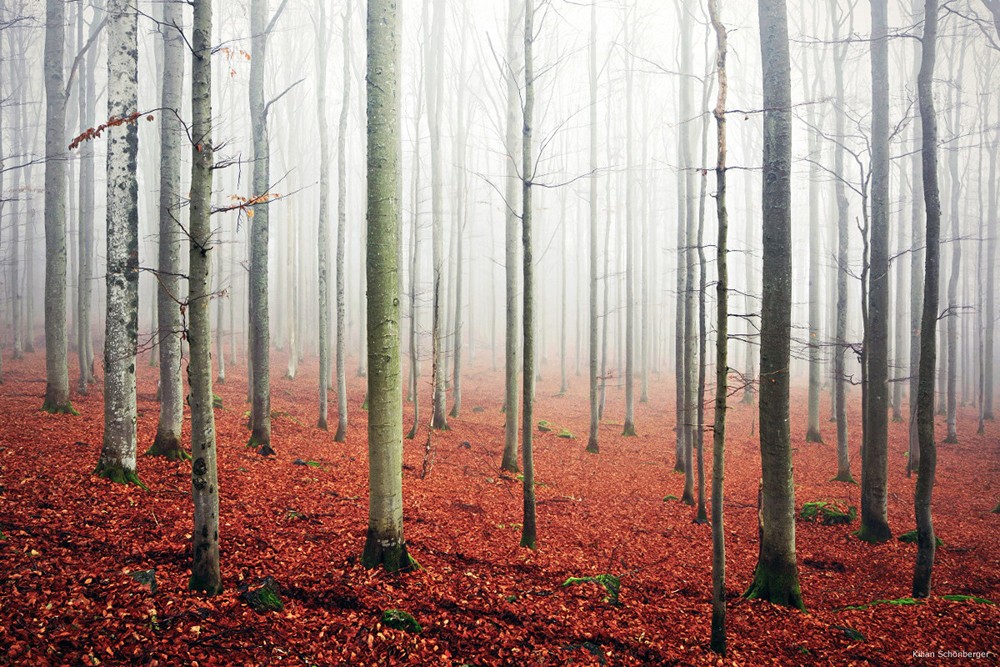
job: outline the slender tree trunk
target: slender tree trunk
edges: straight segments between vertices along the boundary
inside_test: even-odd
[[[921,127],[914,123],[912,151],[910,162],[911,176],[911,201],[910,310],[910,328],[909,433],[907,467],[907,477],[918,470],[920,452],[917,413],[918,401],[923,299],[924,227],[922,164],[921,154],[922,150]],[[912,25],[922,24],[923,0],[912,0]],[[918,79],[921,59],[921,45],[914,40],[913,55],[914,67],[913,80]]]
[[[760,549],[753,582],[746,593],[747,597],[768,600],[774,603],[803,608],[796,561],[795,538],[795,504],[788,416],[789,412],[789,380],[791,293],[791,90],[786,0],[758,0],[764,92],[763,265],[767,267],[763,279],[760,368],[761,378],[759,409],[762,480],[761,506],[759,510],[760,532]]]
[[[938,316],[940,217],[940,199],[937,177],[937,146],[938,136],[933,97],[933,79],[936,56],[938,23],[938,0],[925,0],[921,65],[918,80],[918,95],[922,134],[922,166],[926,227],[925,276],[921,334],[917,416],[920,457],[914,502],[918,539],[918,548],[914,572],[912,593],[914,597],[929,597],[931,588],[931,579],[936,547],[931,510],[931,501],[936,469],[936,449],[934,439],[934,378],[936,358],[936,328]]]
[[[533,451],[533,409],[535,369],[534,288],[534,272],[532,240],[532,183],[533,175],[532,128],[534,117],[534,67],[532,50],[534,33],[533,19],[534,13],[534,0],[526,0],[524,4],[524,95],[521,174],[522,178],[522,197],[523,291],[523,397],[522,433],[523,447],[522,459],[523,467],[523,520],[520,546],[535,550],[537,546],[536,515]]]
[[[468,218],[467,204],[466,159],[468,140],[468,131],[466,127],[465,91],[466,87],[460,80],[457,92],[457,111],[456,115],[457,137],[454,146],[456,157],[456,202],[454,243],[456,248],[454,270],[455,277],[454,284],[453,337],[454,352],[452,372],[453,405],[449,415],[456,418],[460,415],[462,398],[461,383],[463,340],[463,276],[465,239],[464,234]],[[463,67],[467,59],[468,34],[466,5],[463,1],[462,8],[461,45],[459,61]],[[460,69],[460,79],[464,79],[466,73]]]
[[[433,0],[433,15],[431,33],[427,46],[430,50],[432,76],[427,76],[428,118],[431,146],[432,230],[432,260],[433,268],[432,301],[432,373],[433,379],[432,428],[436,430],[448,429],[446,409],[445,333],[444,326],[445,309],[444,292],[443,219],[444,215],[441,120],[443,109],[443,57],[446,19],[443,0]]]
[[[997,248],[998,226],[997,208],[998,204],[997,189],[997,175],[998,152],[1000,152],[1000,133],[995,135],[990,151],[990,169],[988,203],[989,219],[986,258],[984,343],[983,368],[984,372],[982,416],[984,420],[994,420],[994,399],[993,394],[994,378],[995,332],[996,321],[995,304]]]
[[[181,229],[180,170],[181,146],[184,129],[180,121],[182,117],[183,59],[184,54],[182,9],[180,4],[168,2],[163,5],[163,23],[160,27],[163,44],[163,61],[160,122],[160,184],[158,218],[159,227],[157,312],[160,396],[159,420],[154,441],[147,453],[175,460],[185,459],[187,455],[180,442],[183,418],[183,385],[181,376],[180,241]]]
[[[94,474],[121,483],[142,484],[136,473],[136,357],[138,322],[138,186],[137,175],[138,129],[134,119],[108,128],[107,182],[107,309],[104,351],[104,429],[103,446]],[[137,8],[126,0],[108,0],[108,95],[109,117],[116,119],[127,119],[137,112],[138,73]]]
[[[519,197],[517,160],[521,119],[519,79],[522,71],[523,53],[518,43],[519,23],[518,19],[524,0],[508,0],[506,87],[506,129],[505,146],[507,154],[507,168],[505,194],[505,282],[506,304],[505,347],[505,442],[501,469],[511,472],[518,471],[518,416],[520,412],[518,384],[521,331],[519,316],[520,287],[518,277],[519,252],[518,247],[518,223]]]
[[[421,151],[420,128],[423,105],[423,82],[418,82],[416,87],[417,103],[413,121],[414,151],[412,173],[413,185],[410,248],[410,280],[408,297],[409,307],[409,334],[410,380],[409,391],[413,405],[413,420],[411,428],[406,437],[410,439],[415,438],[419,427],[420,411],[419,377],[420,373],[417,329],[418,315],[418,305],[417,298],[419,263],[419,238],[421,179]],[[425,76],[421,61],[420,76]],[[425,11],[424,21],[426,21],[426,13],[427,3],[424,7]]]
[[[220,237],[216,245],[217,251],[215,266],[216,285],[215,289],[216,301],[216,324],[215,347],[217,370],[217,384],[224,384],[226,379],[225,340],[224,331],[225,303],[232,298],[225,288],[225,277],[223,271],[223,264],[224,258],[223,251],[224,247]]]
[[[625,183],[625,337],[624,345],[625,357],[625,413],[623,431],[623,436],[635,436],[634,413],[634,383],[635,301],[635,277],[634,258],[636,253],[634,235],[634,161],[633,128],[634,70],[633,63],[630,58],[626,64],[626,73],[625,112],[624,121],[626,129],[625,152],[626,160]],[[624,20],[624,40],[628,51],[632,46],[631,35],[634,28],[631,24],[633,19],[627,10]]]
[[[560,357],[560,395],[565,395],[568,389],[567,372],[567,320],[568,268],[567,256],[569,252],[569,239],[567,217],[567,206],[565,189],[560,195],[560,220],[559,224],[562,238],[562,245],[560,255],[560,341],[559,349]]]
[[[189,583],[189,589],[215,595],[222,591],[219,551],[219,502],[216,439],[211,368],[211,326],[209,304],[211,265],[210,245],[212,237],[210,223],[214,154],[212,134],[212,13],[211,0],[194,0],[194,21],[192,35],[192,135],[193,139],[189,239],[189,339],[190,355],[188,374],[190,389],[192,463],[192,493],[194,509],[194,526],[192,532],[192,572]]]
[[[706,382],[707,350],[707,319],[706,304],[707,282],[707,264],[703,245],[706,201],[707,197],[707,173],[701,173],[697,233],[697,258],[699,273],[698,296],[698,357],[702,362],[698,364],[695,403],[696,422],[694,435],[697,459],[697,506],[696,523],[708,523],[705,500],[704,447],[705,413],[704,397]],[[709,115],[705,114],[702,126],[702,147],[701,164],[708,164],[708,132],[710,124]],[[704,79],[702,108],[706,110],[710,106],[711,77]]]
[[[316,27],[317,51],[317,116],[320,147],[319,203],[317,235],[318,304],[319,347],[318,412],[317,427],[323,430],[328,430],[329,399],[328,394],[330,371],[330,350],[329,263],[329,198],[330,190],[329,167],[329,138],[327,88],[327,62],[329,58],[329,47],[328,36],[330,24],[327,18],[325,0],[318,0],[318,21]]]
[[[838,139],[835,151],[834,182],[837,216],[838,243],[837,254],[837,295],[834,373],[835,413],[837,424],[837,473],[833,480],[851,483],[855,482],[850,469],[846,397],[847,387],[845,364],[847,325],[849,229],[849,207],[844,180],[845,150],[840,141],[846,134],[843,109],[845,108],[844,59],[846,55],[846,46],[840,46],[842,19],[838,17],[838,0],[830,0],[830,13],[832,17],[832,40],[837,47],[833,58],[834,68],[836,106],[838,111],[835,115],[835,135]]]
[[[597,23],[596,0],[591,0],[590,12],[591,28],[589,51],[590,133],[589,158],[590,162],[589,225],[589,340],[588,351],[590,419],[588,441],[586,452],[599,453],[598,350],[598,194],[597,163],[597,94],[598,90],[597,49]]]
[[[861,525],[857,535],[864,541],[878,543],[892,539],[887,517],[888,471],[888,419],[889,397],[888,387],[889,293],[889,184],[891,177],[889,158],[888,0],[871,0],[872,32],[871,55],[872,79],[872,107],[871,234],[867,322],[867,343],[865,354],[865,383],[866,395],[862,459],[861,502]]]
[[[806,436],[806,442],[823,443],[820,427],[820,394],[822,383],[822,372],[820,338],[821,316],[820,289],[820,214],[819,191],[821,174],[819,164],[822,158],[822,151],[816,124],[815,105],[808,105],[806,111],[809,128],[808,139],[810,158],[808,189],[809,203],[808,332],[809,347],[808,352],[808,391],[807,406],[808,418]],[[816,99],[817,87],[814,83],[820,79],[818,67],[811,88]]]
[[[728,88],[726,64],[729,37],[719,15],[718,0],[709,0],[708,6],[711,19],[717,38],[716,65],[719,87],[717,103],[714,113],[717,125],[717,191],[716,195],[717,217],[717,248],[716,377],[713,438],[712,513],[712,613],[710,645],[713,651],[724,656],[727,650],[726,633],[726,602],[725,597],[726,561],[724,521],[724,489],[728,368],[728,230],[726,166],[727,139],[725,114]]]
[[[677,211],[675,332],[674,346],[675,360],[675,458],[674,471],[684,473],[687,466],[686,449],[689,422],[686,411],[687,346],[686,331],[686,293],[688,289],[687,274],[687,231],[686,226],[687,210],[690,205],[687,188],[687,174],[685,170],[690,160],[690,132],[687,124],[690,92],[686,75],[678,82],[681,107],[679,114],[677,150],[680,169],[677,174]],[[684,59],[691,49],[689,36],[690,30],[685,24],[681,32],[682,71],[687,72],[684,68]],[[684,9],[682,5],[679,11],[684,14]]]
[[[350,28],[352,0],[347,0],[343,24],[343,92],[338,129],[338,216],[337,227],[336,272],[336,384],[338,407],[338,424],[334,439],[338,442],[345,442],[348,425],[347,388],[346,383],[346,346],[345,263],[347,215],[346,162],[346,147],[349,111],[350,107],[350,81],[351,77],[350,56],[351,47]]]
[[[46,0],[46,23],[44,53],[44,79],[46,95],[45,150],[45,300],[46,392],[42,410],[52,413],[77,414],[70,402],[67,353],[66,292],[66,140],[66,96],[63,65],[66,5],[63,0]],[[33,350],[31,335],[33,314],[30,305],[33,294],[29,291],[29,310],[28,314],[29,344]],[[28,253],[26,259],[31,277],[33,256]],[[31,240],[33,232],[25,235]]]
[[[396,2],[392,0],[369,0],[367,16],[367,59],[366,82],[368,130],[367,177],[367,288],[368,384],[369,514],[367,535],[361,562],[366,569],[381,565],[391,572],[412,568],[403,534],[402,475],[402,400],[399,343],[398,264],[398,189],[400,149],[398,104],[399,74],[397,69],[398,27]]]
[[[250,301],[251,363],[253,378],[251,397],[251,434],[248,444],[264,456],[274,454],[271,442],[270,399],[270,331],[268,277],[269,263],[269,239],[270,155],[264,87],[268,31],[268,0],[251,0],[250,10],[251,30],[251,62],[249,82],[249,106],[253,139],[253,167],[251,197],[253,215],[250,226]]]
[[[681,502],[694,506],[694,465],[693,456],[696,434],[696,409],[697,369],[700,361],[697,357],[697,325],[695,321],[695,274],[697,259],[695,251],[696,211],[694,204],[694,178],[691,151],[691,133],[689,120],[692,115],[690,78],[693,74],[691,35],[694,29],[688,7],[681,6],[681,69],[684,76],[681,86],[680,105],[683,123],[681,148],[682,152],[681,166],[684,176],[685,216],[684,220],[686,245],[685,251],[684,330],[684,431],[684,459],[685,481]]]

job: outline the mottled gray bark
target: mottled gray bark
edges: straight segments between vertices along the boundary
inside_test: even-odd
[[[350,23],[352,0],[347,0],[343,26],[343,92],[338,129],[338,210],[336,264],[336,380],[338,407],[338,425],[334,441],[345,442],[348,425],[347,391],[346,384],[346,330],[345,279],[347,208],[346,173],[347,167],[346,147],[348,120],[350,105],[350,79],[351,75],[350,58]]]
[[[189,338],[190,356],[188,371],[190,390],[192,465],[192,491],[194,524],[192,532],[192,564],[189,588],[212,596],[222,591],[219,548],[219,503],[216,437],[214,417],[211,365],[211,324],[210,320],[211,230],[210,222],[214,155],[212,132],[212,73],[211,69],[212,35],[212,0],[193,0],[194,20],[191,40],[192,56],[192,163],[189,238]]]
[[[126,0],[108,0],[108,116],[120,122],[108,128],[107,173],[107,271],[106,275],[107,305],[104,351],[104,429],[103,444],[95,474],[117,482],[141,484],[136,472],[136,358],[138,323],[138,286],[139,268],[138,245],[138,182],[137,177],[138,129],[133,115],[137,112],[138,83],[137,8]]]
[[[598,79],[597,60],[597,23],[596,0],[591,0],[590,13],[589,78],[590,105],[589,114],[590,131],[589,154],[590,168],[589,191],[589,284],[588,359],[590,419],[587,452],[598,453],[599,449],[598,355],[598,191],[597,166],[597,83]]]

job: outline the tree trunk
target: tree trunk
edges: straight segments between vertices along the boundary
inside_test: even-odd
[[[634,257],[636,253],[634,235],[634,192],[633,97],[634,63],[629,59],[626,64],[625,114],[623,120],[626,129],[625,152],[626,169],[625,174],[625,330],[624,334],[625,368],[625,413],[623,431],[623,436],[635,436],[634,415],[634,376],[635,306],[634,286],[635,278]],[[629,52],[632,47],[631,36],[634,28],[631,24],[633,20],[626,11],[623,28],[626,51]]]
[[[889,393],[888,388],[889,259],[889,187],[891,176],[889,160],[889,101],[887,0],[871,0],[872,28],[871,58],[872,78],[872,108],[871,232],[866,347],[864,352],[865,412],[862,453],[861,506],[861,525],[857,535],[863,541],[879,543],[892,539],[887,520],[888,426]]]
[[[184,129],[180,121],[182,117],[183,60],[184,54],[182,9],[179,4],[168,2],[163,5],[163,23],[160,27],[163,44],[163,61],[160,121],[160,184],[158,218],[159,227],[157,312],[160,397],[159,421],[154,441],[147,453],[175,460],[185,459],[187,455],[180,442],[183,418],[183,385],[181,376],[180,243],[181,184],[180,171],[181,145]]]
[[[104,430],[103,445],[95,474],[119,483],[142,484],[136,473],[136,359],[138,320],[138,186],[137,175],[138,129],[134,119],[108,128],[107,175],[107,309],[104,351]],[[108,0],[108,98],[109,116],[117,120],[129,119],[137,110],[138,74],[137,9],[126,0]]]
[[[823,443],[819,414],[822,376],[820,337],[821,315],[820,290],[820,226],[819,193],[821,173],[818,163],[822,158],[822,150],[816,125],[815,105],[809,105],[806,110],[808,129],[808,143],[810,156],[808,193],[809,205],[808,330],[808,389],[807,408],[808,416],[806,436],[806,442]],[[818,66],[812,85],[813,98],[818,97],[816,83],[821,79]]]
[[[789,380],[791,293],[791,89],[786,0],[758,0],[762,60],[764,121],[763,194],[763,266],[768,267],[763,276],[761,331],[759,416],[762,476],[760,550],[753,581],[745,597],[768,600],[774,603],[803,608],[795,551],[795,504],[789,426]]]
[[[533,458],[533,407],[535,376],[534,273],[532,238],[532,181],[533,177],[532,126],[534,119],[534,67],[532,50],[534,31],[533,21],[534,11],[534,0],[526,0],[524,4],[524,94],[521,173],[522,189],[523,297],[523,368],[522,372],[523,392],[522,438],[523,442],[523,520],[520,546],[535,550],[537,546],[536,515]]]
[[[520,299],[518,273],[519,252],[518,247],[518,221],[519,199],[517,157],[519,150],[519,128],[521,121],[519,78],[521,74],[523,53],[518,43],[519,17],[524,0],[508,0],[506,88],[506,133],[505,142],[507,170],[505,192],[505,284],[506,306],[505,343],[505,442],[501,469],[515,473],[518,469],[518,416],[520,412],[518,384],[521,331],[518,312]]]
[[[432,231],[432,263],[433,267],[432,302],[432,357],[433,395],[431,424],[433,429],[444,430],[448,429],[446,409],[446,380],[444,347],[446,334],[443,323],[445,315],[444,285],[443,224],[444,211],[443,194],[443,175],[441,138],[441,125],[443,89],[443,58],[446,17],[442,0],[433,0],[433,14],[431,34],[427,44],[431,57],[429,70],[434,75],[427,77],[428,119],[431,147]]]
[[[917,405],[917,415],[920,459],[914,501],[918,538],[918,547],[913,579],[912,597],[929,597],[931,588],[931,579],[936,547],[931,510],[931,501],[936,469],[936,448],[934,438],[934,383],[936,359],[936,327],[938,318],[940,235],[941,208],[937,172],[938,166],[937,147],[938,135],[933,96],[933,79],[937,46],[938,16],[938,0],[925,0],[921,63],[918,80],[918,96],[922,133],[922,167],[926,228],[925,275],[923,304]]]
[[[318,412],[317,427],[327,431],[329,406],[328,391],[330,372],[330,321],[328,268],[329,260],[329,129],[327,119],[327,61],[329,57],[329,45],[327,37],[330,26],[326,13],[326,1],[318,0],[318,21],[316,27],[317,51],[317,116],[320,147],[319,202],[317,237],[318,305],[319,347]]]
[[[836,106],[838,110],[835,116],[835,135],[838,139],[835,151],[834,182],[837,216],[838,247],[837,252],[837,292],[834,373],[835,412],[837,432],[837,473],[833,480],[850,483],[855,483],[850,468],[846,398],[847,383],[845,365],[847,325],[849,231],[849,208],[844,179],[845,150],[839,139],[845,136],[845,117],[841,110],[845,108],[844,61],[847,52],[846,45],[840,45],[842,21],[838,16],[838,0],[830,0],[830,12],[832,19],[832,40],[837,47],[833,58],[834,68]]]
[[[211,228],[210,221],[214,155],[212,133],[211,61],[212,45],[212,9],[210,0],[194,0],[194,21],[192,35],[192,135],[193,139],[190,214],[189,269],[189,338],[190,356],[188,371],[190,390],[192,465],[192,491],[194,510],[194,526],[192,532],[192,572],[188,588],[211,595],[222,591],[219,551],[219,503],[216,442],[211,367],[211,327],[209,305],[211,262]]]
[[[65,36],[65,18],[66,6],[63,0],[46,0],[46,22],[44,52],[44,79],[46,95],[44,204],[45,246],[45,303],[46,391],[42,409],[47,412],[61,414],[77,414],[70,403],[67,352],[66,293],[66,263],[67,259],[66,236],[66,97],[63,63]],[[33,325],[30,304],[33,295],[29,291],[29,351],[34,348],[30,333]],[[26,258],[31,276],[33,257],[29,254]],[[30,239],[34,234],[30,232],[25,235]]]
[[[338,442],[345,442],[348,425],[347,389],[346,386],[346,346],[345,261],[347,216],[346,163],[346,146],[348,119],[350,104],[350,80],[351,76],[350,55],[350,25],[352,6],[352,0],[347,0],[343,25],[343,92],[338,131],[338,219],[337,228],[336,273],[336,386],[338,405],[338,424],[334,440]]]
[[[590,418],[587,451],[591,453],[599,453],[598,353],[598,190],[597,167],[597,80],[598,76],[597,63],[597,23],[596,0],[591,0],[590,13],[591,27],[589,51],[590,129],[589,157],[590,161],[589,226],[589,333],[588,356]]]
[[[232,298],[231,294],[227,294],[223,269],[223,246],[221,239],[217,245],[218,249],[215,264],[216,269],[215,274],[216,285],[215,289],[216,301],[216,327],[215,346],[217,370],[217,384],[224,384],[226,377],[225,344],[224,329],[225,303]]]
[[[917,416],[923,299],[924,225],[922,166],[921,154],[922,150],[921,127],[914,123],[912,154],[910,159],[911,177],[911,209],[910,302],[909,421],[907,471],[907,477],[918,470],[920,449]],[[922,0],[912,0],[911,19],[914,25],[922,24]],[[921,59],[921,47],[918,41],[914,41],[913,56],[914,66],[913,79],[918,79]]]
[[[713,651],[724,656],[726,652],[726,602],[725,598],[726,564],[724,518],[724,488],[728,366],[728,230],[726,166],[727,139],[725,114],[728,88],[726,64],[728,45],[727,31],[719,15],[718,0],[709,0],[708,8],[717,39],[716,66],[719,85],[717,103],[714,113],[717,125],[717,161],[716,172],[717,182],[716,205],[717,209],[716,356],[716,379],[713,438],[712,513],[712,613],[710,646]]]
[[[456,418],[460,416],[462,398],[461,381],[463,342],[463,276],[465,239],[464,234],[468,220],[466,170],[466,155],[468,144],[468,131],[466,126],[465,91],[464,79],[467,73],[460,69],[460,78],[457,88],[457,108],[456,112],[457,136],[453,146],[455,151],[456,197],[455,228],[454,243],[456,248],[454,270],[455,277],[454,284],[453,335],[454,352],[452,373],[453,405],[449,415]],[[468,44],[467,6],[464,1],[462,6],[461,47],[459,61],[463,68],[467,58]]]
[[[396,2],[392,0],[369,0],[367,15],[367,59],[366,78],[368,133],[367,171],[367,289],[368,383],[369,515],[367,535],[361,562],[366,569],[381,565],[391,572],[410,569],[412,565],[403,536],[402,469],[402,400],[399,343],[398,264],[398,188],[400,152],[398,102],[398,27]]]
[[[248,444],[264,456],[274,454],[271,442],[270,401],[270,322],[268,300],[269,238],[270,154],[264,91],[264,82],[268,33],[268,0],[251,0],[250,12],[251,28],[251,62],[249,82],[249,105],[253,142],[253,169],[250,201],[253,214],[250,225],[250,301],[249,305],[251,350],[250,364],[253,377],[251,397],[251,434]]]
[[[995,336],[996,317],[995,312],[995,295],[997,251],[998,224],[997,213],[997,174],[998,152],[1000,152],[1000,132],[994,138],[990,150],[989,200],[988,204],[990,233],[987,239],[985,293],[985,316],[983,369],[984,373],[983,384],[982,415],[984,420],[994,420],[993,403]]]

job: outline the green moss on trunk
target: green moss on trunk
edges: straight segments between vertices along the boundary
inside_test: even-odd
[[[361,559],[361,565],[367,569],[372,569],[381,565],[389,572],[403,572],[416,569],[416,563],[409,555],[404,541],[397,542],[386,540],[380,540],[369,530]]]
[[[247,447],[256,449],[261,456],[272,456],[276,453],[271,446],[269,438],[255,431],[253,431],[248,441]]]
[[[119,466],[108,466],[99,462],[94,472],[95,476],[108,479],[115,483],[124,484],[134,484],[146,490],[150,490],[140,479],[135,470],[129,470]]]
[[[160,456],[172,461],[178,461],[191,460],[191,456],[184,449],[179,438],[176,434],[166,433],[158,430],[153,443],[145,454],[148,456]]]
[[[794,563],[770,563],[762,559],[758,563],[754,576],[754,580],[743,596],[748,599],[761,599],[780,605],[791,607],[804,611],[805,609],[798,581],[797,570]]]
[[[76,416],[80,414],[69,402],[63,403],[57,403],[46,397],[41,410],[50,414],[66,414]]]
[[[892,535],[887,525],[883,524],[862,524],[859,529],[853,534],[859,539],[865,542],[873,544],[881,544],[891,539]]]

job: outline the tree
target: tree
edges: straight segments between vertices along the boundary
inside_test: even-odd
[[[121,483],[142,484],[136,473],[136,359],[138,320],[138,182],[137,177],[138,131],[136,123],[138,82],[137,9],[126,0],[108,0],[108,102],[110,119],[107,165],[107,309],[104,354],[104,428],[103,447],[94,474]]]
[[[190,387],[193,521],[192,542],[192,570],[189,589],[215,595],[222,591],[219,546],[219,499],[217,469],[217,455],[211,367],[211,322],[210,317],[211,233],[210,222],[214,159],[212,131],[212,0],[193,0],[194,15],[192,38],[192,158],[189,239],[190,276],[188,297],[190,358],[188,366],[188,379]]]
[[[45,293],[46,391],[42,409],[47,412],[59,414],[77,414],[70,402],[67,353],[66,297],[66,167],[65,150],[67,89],[65,85],[63,64],[65,37],[65,17],[66,5],[63,0],[46,0],[46,18],[44,52],[44,79],[46,95],[44,215],[45,237]],[[31,326],[30,312],[27,325]]]
[[[914,123],[910,163],[911,177],[911,200],[910,315],[909,441],[907,467],[908,476],[917,470],[919,463],[919,439],[917,413],[919,387],[920,341],[922,313],[923,286],[924,238],[925,229],[922,203],[923,197],[921,168],[922,169],[920,127]],[[922,0],[912,0],[911,20],[915,26],[922,22]],[[913,41],[914,79],[918,79],[921,56],[921,47],[918,41]]]
[[[338,131],[338,214],[336,268],[336,362],[338,413],[338,425],[334,441],[345,442],[348,425],[347,392],[346,383],[346,317],[345,294],[345,261],[347,214],[346,205],[347,198],[346,185],[347,157],[346,152],[347,128],[350,103],[350,78],[351,74],[350,57],[350,26],[352,2],[348,0],[344,17],[343,44],[343,92]]]
[[[626,157],[625,188],[625,237],[626,241],[625,260],[625,358],[625,413],[623,431],[623,436],[635,436],[634,415],[635,302],[635,261],[634,216],[634,194],[633,95],[634,66],[629,58],[626,62],[625,77],[626,81],[625,102],[626,107],[624,121],[626,128],[625,153]],[[632,18],[627,10],[624,20],[623,30],[626,53],[631,53]]]
[[[534,35],[534,0],[524,0],[524,94],[522,148],[522,205],[523,311],[523,367],[522,371],[523,393],[522,433],[523,493],[523,519],[520,546],[535,550],[537,546],[536,515],[533,458],[533,409],[535,374],[534,267],[532,240],[532,182],[534,175],[534,160],[532,150],[532,133],[534,118],[534,67],[532,50]]]
[[[181,270],[180,257],[180,150],[184,129],[180,120],[183,80],[183,59],[184,47],[181,23],[181,4],[166,1],[163,6],[163,23],[160,27],[163,43],[163,63],[161,96],[159,226],[159,239],[157,311],[160,394],[159,420],[155,440],[147,453],[180,460],[187,456],[181,445],[181,432],[183,417],[183,388],[181,374],[181,319],[179,286]]]
[[[398,231],[399,96],[397,9],[395,0],[369,0],[367,11],[367,61],[366,74],[368,143],[367,154],[367,304],[368,394],[369,514],[367,535],[361,562],[366,569],[381,565],[391,572],[410,569],[412,565],[403,535],[402,479],[402,400],[399,343],[398,265],[397,235]]]
[[[505,471],[514,472],[518,471],[518,416],[520,412],[518,384],[519,348],[521,333],[518,313],[520,296],[518,274],[518,208],[519,200],[517,159],[521,120],[519,80],[521,75],[523,53],[518,44],[518,26],[523,0],[508,0],[507,55],[504,74],[506,85],[505,145],[507,156],[506,164],[507,168],[505,191],[505,315],[505,442],[501,467]]]
[[[847,45],[840,42],[840,31],[846,18],[839,10],[839,0],[830,0],[830,11],[832,22],[832,40],[837,47],[833,57],[835,86],[835,134],[837,138],[834,156],[834,182],[837,213],[837,284],[834,371],[834,398],[837,433],[837,473],[833,480],[851,483],[855,482],[850,467],[847,418],[845,357],[847,344],[847,309],[848,289],[847,280],[849,241],[849,204],[846,192],[844,165],[846,149],[842,142],[846,134],[845,125],[844,59],[847,53]]]
[[[934,437],[934,392],[939,294],[940,228],[941,207],[937,173],[938,163],[937,149],[938,133],[933,96],[933,77],[936,59],[938,22],[938,0],[925,0],[921,63],[918,79],[918,98],[922,132],[922,170],[925,212],[926,216],[924,286],[917,406],[917,416],[920,459],[914,499],[918,547],[913,579],[913,597],[929,597],[936,545],[931,510],[931,501],[936,469],[936,449]]]
[[[789,426],[789,380],[791,293],[791,89],[786,0],[758,0],[763,87],[764,128],[763,183],[763,265],[769,268],[764,272],[761,318],[761,332],[759,413],[762,480],[759,515],[760,529],[759,553],[753,581],[745,596],[803,609],[795,551],[795,504]]]
[[[319,203],[317,235],[317,245],[319,332],[319,413],[317,427],[327,431],[328,407],[328,391],[331,368],[330,364],[329,285],[328,279],[329,231],[329,130],[327,120],[327,103],[326,90],[329,49],[327,37],[329,25],[326,15],[326,2],[319,0],[318,5],[319,18],[316,24],[317,54],[317,119],[319,131],[320,150]]]
[[[726,563],[724,521],[724,489],[728,364],[728,220],[726,200],[727,189],[726,176],[727,142],[725,113],[728,89],[726,64],[728,45],[727,31],[721,19],[717,0],[708,0],[708,8],[717,39],[716,64],[719,87],[716,107],[714,113],[717,125],[717,164],[716,168],[717,188],[716,198],[717,214],[717,277],[716,287],[717,301],[716,324],[716,378],[713,437],[713,466],[711,512],[712,522],[712,612],[710,645],[712,650],[722,655],[726,655],[726,606],[725,595]]]
[[[597,63],[597,23],[596,0],[591,0],[590,14],[591,24],[591,35],[589,48],[590,136],[589,157],[590,165],[589,222],[589,347],[589,394],[590,416],[587,452],[599,453],[598,350],[598,197],[597,162],[597,82],[598,78]]]
[[[892,539],[887,519],[887,502],[889,394],[888,387],[889,261],[889,183],[890,179],[889,150],[888,0],[871,0],[872,28],[871,55],[872,81],[872,143],[870,256],[866,337],[864,356],[865,398],[863,428],[861,498],[861,525],[857,535],[864,541],[879,543]]]
[[[443,221],[444,214],[441,117],[443,112],[443,56],[445,45],[445,6],[443,0],[433,0],[433,14],[432,27],[427,46],[430,51],[430,70],[434,74],[426,78],[428,106],[428,121],[430,136],[432,207],[432,263],[433,267],[432,300],[432,374],[433,378],[432,427],[437,430],[448,429],[446,407],[446,377],[444,346],[445,332],[443,324],[445,313],[444,290]]]

